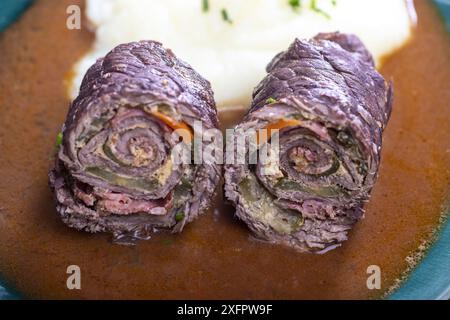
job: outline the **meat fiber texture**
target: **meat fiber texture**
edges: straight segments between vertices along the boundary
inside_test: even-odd
[[[276,165],[259,162],[255,165],[243,164],[230,164],[225,166],[225,196],[235,205],[237,216],[244,221],[257,237],[275,243],[284,244],[306,252],[324,253],[341,245],[353,225],[364,216],[364,205],[368,200],[376,179],[379,166],[383,132],[390,116],[393,96],[392,86],[375,70],[372,57],[363,44],[356,36],[342,33],[319,34],[310,40],[296,39],[287,50],[277,55],[267,67],[267,75],[254,90],[252,103],[248,113],[235,130],[243,132],[271,128],[277,123],[279,130],[279,153]],[[257,147],[271,149],[271,132],[268,141]]]
[[[58,151],[55,167],[49,173],[50,185],[54,192],[57,210],[63,221],[70,227],[90,232],[110,232],[116,240],[125,242],[149,238],[152,232],[162,229],[180,232],[186,223],[190,222],[208,208],[220,178],[221,166],[214,163],[204,164],[174,163],[170,153],[181,140],[172,134],[179,124],[193,134],[194,121],[200,121],[204,129],[218,128],[217,112],[210,84],[186,63],[178,59],[171,51],[154,41],[143,41],[119,45],[103,58],[98,60],[87,72],[82,82],[78,96],[71,105],[62,132],[62,141]]]

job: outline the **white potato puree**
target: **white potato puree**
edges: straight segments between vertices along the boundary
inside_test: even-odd
[[[95,29],[95,42],[91,51],[74,66],[75,76],[69,92],[73,99],[77,94],[79,85],[85,72],[94,62],[118,44],[145,39],[157,40],[173,50],[177,56],[190,64],[212,84],[217,104],[221,106],[238,102],[249,102],[254,88],[265,74],[265,67],[278,52],[285,50],[295,37],[304,38],[311,37],[320,32],[340,31],[357,34],[368,47],[379,65],[382,57],[402,46],[409,39],[414,21],[412,4],[406,0],[315,0],[317,7],[324,11],[329,17],[310,8],[313,0],[300,0],[301,7],[295,11],[288,0],[208,0],[209,8],[205,13],[202,0],[87,0],[86,16]],[[232,23],[223,19],[222,9],[226,10]]]

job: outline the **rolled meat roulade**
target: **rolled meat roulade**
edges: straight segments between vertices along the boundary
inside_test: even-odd
[[[175,160],[173,151],[181,145],[187,147],[192,145],[195,132],[194,124],[197,120],[205,130],[218,128],[217,112],[210,84],[186,63],[180,60],[170,51],[157,42],[143,41],[120,45],[94,64],[87,72],[82,82],[78,96],[71,105],[63,129],[55,166],[49,174],[51,187],[55,194],[57,210],[63,221],[71,227],[90,232],[108,232],[114,234],[115,240],[147,239],[154,230],[165,229],[180,232],[185,224],[190,222],[207,209],[220,178],[221,170],[220,161],[197,164]]]
[[[225,165],[225,196],[236,206],[236,215],[245,222],[258,238],[294,247],[300,251],[322,253],[340,246],[354,223],[363,217],[364,211],[363,207],[377,178],[382,140],[382,133],[390,117],[392,101],[392,88],[375,69],[372,56],[356,36],[338,33],[320,34],[309,40],[295,40],[288,50],[277,55],[267,67],[268,74],[254,90],[252,105],[241,123],[235,128],[234,143],[235,163]],[[267,156],[265,162],[259,156],[255,162],[250,164],[252,139],[249,131],[257,131],[256,148],[259,152],[265,148]],[[245,161],[240,163],[236,160],[238,140],[245,135]],[[273,142],[275,133],[278,141]]]

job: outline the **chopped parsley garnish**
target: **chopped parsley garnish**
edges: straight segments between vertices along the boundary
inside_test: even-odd
[[[292,9],[294,10],[298,10],[301,6],[301,0],[289,0],[288,2]]]
[[[208,12],[209,10],[209,0],[202,0],[202,8],[203,12]]]
[[[228,12],[224,7],[221,11],[222,19],[227,22],[231,24],[232,23],[234,22],[230,19]]]
[[[62,133],[61,132],[59,133],[58,134],[56,138],[56,142],[55,144],[56,148],[59,148],[62,143],[63,137]]]
[[[180,212],[176,214],[175,217],[176,222],[179,222],[183,220],[185,216],[185,214],[181,212]]]
[[[322,15],[328,19],[332,18],[331,17],[329,14],[322,9],[318,7],[317,0],[310,0],[310,9],[315,12]],[[288,0],[288,3],[294,11],[298,11],[302,6],[302,4],[301,0]],[[336,6],[337,2],[337,0],[331,0],[331,4],[334,6]]]
[[[317,0],[311,0],[310,6],[311,10],[315,11],[315,12],[320,14],[327,18],[327,19],[331,19],[331,16],[326,12],[321,9],[317,6]]]
[[[169,239],[164,239],[162,242],[163,245],[168,246],[172,245],[174,242],[173,240]]]
[[[266,104],[270,104],[275,103],[278,101],[272,97],[271,97],[266,100]]]

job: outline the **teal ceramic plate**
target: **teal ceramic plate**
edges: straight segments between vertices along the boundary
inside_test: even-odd
[[[435,244],[431,247],[426,256],[421,262],[413,271],[399,289],[390,296],[389,299],[397,300],[408,299],[433,299],[446,300],[450,299],[450,221],[448,218],[441,231]],[[450,33],[450,0],[434,0],[442,15],[447,25],[447,29]]]
[[[412,272],[399,289],[389,296],[389,299],[399,300],[406,299],[450,299],[450,221],[448,221],[442,228],[435,244],[431,247],[426,256],[416,268]],[[33,0],[0,0],[0,32],[16,20]],[[450,33],[450,0],[434,0],[446,22],[447,28]],[[16,299],[20,298],[20,294],[8,289],[6,285],[0,281],[0,299]]]
[[[7,28],[10,24],[14,22],[17,18],[30,4],[33,0],[0,0],[0,32]],[[1,295],[1,290],[0,293]]]

